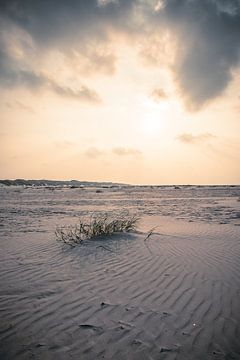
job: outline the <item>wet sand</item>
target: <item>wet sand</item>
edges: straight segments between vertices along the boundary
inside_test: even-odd
[[[143,215],[139,227],[139,231],[133,234],[120,234],[110,238],[87,242],[72,249],[55,241],[53,229],[47,226],[47,219],[45,214],[39,221],[39,226],[25,228],[33,231],[10,231],[10,228],[2,227],[1,253],[0,302],[1,319],[0,326],[0,359],[172,359],[183,360],[234,359],[240,359],[240,227],[235,224],[220,224],[215,222],[176,220],[173,216]],[[145,240],[149,229],[157,226],[152,236]],[[17,214],[14,219],[20,223],[23,219]]]

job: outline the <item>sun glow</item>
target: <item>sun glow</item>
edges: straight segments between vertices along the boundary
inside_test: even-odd
[[[146,114],[141,120],[140,125],[142,136],[154,136],[158,134],[163,128],[164,126],[164,122],[153,114]]]
[[[165,131],[167,127],[167,120],[172,111],[171,109],[170,102],[168,101],[162,101],[159,103],[154,102],[150,98],[143,103],[144,110],[143,115],[143,116],[140,121],[140,123],[141,135],[145,137],[145,136],[149,136],[153,137],[158,136],[160,132],[161,133],[165,132]]]

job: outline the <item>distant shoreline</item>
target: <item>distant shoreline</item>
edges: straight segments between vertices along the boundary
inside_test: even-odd
[[[128,186],[147,187],[164,187],[169,188],[174,187],[176,190],[181,188],[192,187],[235,187],[240,186],[240,184],[133,184],[119,183],[103,181],[91,181],[69,180],[60,180],[38,179],[13,179],[15,180],[9,179],[0,179],[0,185],[9,186],[51,186],[55,187],[56,186],[60,186],[76,188],[81,187],[105,187],[109,188],[114,187],[124,187]]]

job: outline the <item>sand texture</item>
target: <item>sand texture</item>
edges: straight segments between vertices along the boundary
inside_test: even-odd
[[[0,252],[0,359],[92,359],[128,359],[225,360],[240,359],[240,216],[239,187],[176,188],[148,188],[102,189],[100,194],[94,189],[55,189],[1,188]],[[82,245],[72,248],[55,241],[54,234],[55,225],[76,222],[78,216],[85,214],[89,211],[119,213],[122,209],[141,216],[139,230],[132,234],[121,234],[108,238],[89,241]],[[155,226],[154,234],[146,240],[148,230]]]

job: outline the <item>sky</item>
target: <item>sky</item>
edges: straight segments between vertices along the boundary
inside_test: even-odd
[[[16,0],[0,0],[0,178],[54,179],[65,180],[109,181],[136,184],[240,184],[240,0]]]

